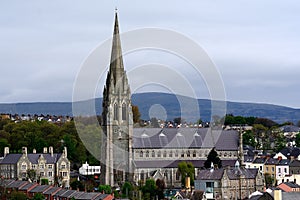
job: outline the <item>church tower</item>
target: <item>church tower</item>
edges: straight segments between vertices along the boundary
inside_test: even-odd
[[[101,169],[102,181],[106,184],[113,186],[119,183],[132,180],[132,145],[133,123],[131,101],[131,91],[123,64],[121,42],[119,32],[118,16],[116,11],[112,45],[110,65],[103,93],[103,99],[102,126],[105,136],[102,140],[104,149],[102,156],[104,161]]]

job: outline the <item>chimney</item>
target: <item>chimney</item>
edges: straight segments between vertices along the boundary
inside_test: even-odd
[[[290,156],[290,160],[292,161],[296,159],[295,158],[294,156]]]
[[[280,190],[274,190],[274,200],[282,200],[282,191]]]
[[[278,160],[281,161],[282,160],[282,156],[278,156]]]
[[[22,153],[26,155],[27,155],[27,147],[22,147]]]
[[[43,149],[43,153],[46,154],[47,154],[47,147],[44,147]]]
[[[36,149],[33,149],[33,154],[36,154]]]
[[[64,147],[63,153],[64,157],[68,158],[67,157],[67,147]]]
[[[4,150],[4,157],[9,154],[9,147],[5,147]]]
[[[49,148],[49,152],[51,155],[52,158],[53,156],[53,147],[51,145]]]

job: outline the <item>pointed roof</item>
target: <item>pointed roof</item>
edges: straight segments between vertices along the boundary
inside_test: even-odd
[[[122,77],[124,73],[124,69],[122,55],[121,42],[119,32],[119,30],[118,15],[116,10],[115,15],[115,20],[113,37],[112,46],[111,56],[110,67],[109,71],[112,76],[114,80],[114,84],[116,84]]]

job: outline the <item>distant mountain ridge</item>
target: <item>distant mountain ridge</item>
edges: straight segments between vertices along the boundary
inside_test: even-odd
[[[149,119],[149,109],[154,105],[158,104],[162,108],[163,108],[167,115],[166,117],[168,120],[172,120],[176,117],[182,116],[184,119],[190,122],[194,122],[200,118],[205,121],[210,121],[211,109],[211,100],[205,99],[198,99],[196,100],[192,98],[178,95],[163,93],[138,93],[132,95],[132,103],[138,106],[141,114],[141,119]],[[234,115],[262,117],[270,119],[280,123],[291,121],[295,123],[300,120],[300,109],[296,109],[288,107],[269,104],[249,103],[227,102],[227,108],[226,112]],[[0,113],[23,114],[35,114],[72,116],[72,102],[37,102],[35,103],[26,103],[4,104],[0,104]],[[95,103],[96,113],[99,115],[102,111],[102,98],[96,98]],[[82,115],[86,114],[86,109],[85,104],[90,101],[77,102],[82,105],[82,111],[80,111]],[[197,102],[200,112],[200,117],[195,106]]]

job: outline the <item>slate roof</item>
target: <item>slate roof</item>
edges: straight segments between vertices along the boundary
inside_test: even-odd
[[[102,195],[98,196],[93,200],[102,200],[111,195],[105,194],[100,194]]]
[[[256,176],[258,172],[258,169],[254,169],[238,168],[232,168],[228,169],[226,168],[222,168],[220,169],[216,169],[212,170],[208,169],[204,170],[200,170],[196,179],[199,180],[221,180],[222,176],[223,178],[224,171],[226,171],[228,178],[232,180],[239,179],[239,177],[242,175],[246,177],[244,178],[250,179],[254,179]]]
[[[36,154],[27,154],[28,158],[32,164],[38,164],[38,160],[41,155],[43,155],[43,157],[47,160],[47,164],[55,164],[62,154],[60,152],[59,154],[55,153],[54,153],[52,157],[51,154],[42,154],[38,153]]]
[[[53,187],[49,189],[46,191],[42,193],[44,194],[49,195],[52,194],[50,195],[56,194],[59,190],[63,189],[59,187]]]
[[[283,159],[279,161],[277,165],[283,166],[287,165],[288,166],[291,162],[291,160],[287,159]]]
[[[244,162],[248,162],[252,163],[254,159],[254,156],[250,156],[246,155],[244,157]]]
[[[12,188],[19,188],[26,185],[27,184],[29,183],[26,181],[25,181],[18,180],[13,182],[7,187]]]
[[[195,167],[200,168],[204,166],[204,164],[205,160],[183,160],[177,159],[179,160],[152,160],[148,161],[142,160],[141,161],[135,160],[134,163],[135,167],[140,168],[177,168],[179,163],[182,161],[191,162],[194,166]],[[228,166],[234,166],[236,161],[237,160],[222,160],[222,165],[223,167]]]
[[[282,183],[279,185],[284,184],[291,188],[300,188],[300,185],[297,184],[292,182],[286,182]]]
[[[292,167],[300,167],[300,161],[298,160],[294,160],[290,162],[289,166]]]
[[[50,188],[52,186],[46,185],[37,185],[37,186],[30,190],[29,192],[32,193],[41,193],[46,190]]]
[[[284,132],[299,132],[300,131],[300,127],[299,127],[292,125],[284,125],[286,126],[282,126],[280,129]]]
[[[266,160],[268,161],[265,162],[265,165],[275,165],[279,163],[279,160],[274,158],[270,158]]]
[[[199,172],[197,177],[196,180],[220,180],[222,177],[224,173],[224,168],[220,169],[216,169],[212,170],[209,169],[205,170],[200,170],[200,172]]]
[[[253,162],[255,164],[264,164],[266,160],[266,158],[262,157],[258,157],[254,159]]]
[[[242,175],[247,179],[254,179],[256,176],[258,172],[258,169],[254,169],[238,168],[233,168],[231,169],[230,169],[226,171],[229,178],[229,179],[233,180],[236,179],[240,179],[238,178]]]
[[[89,193],[84,193],[77,197],[76,196],[76,200],[88,200],[93,199],[98,196],[100,196],[100,193],[91,192]]]
[[[280,152],[285,156],[288,157],[292,156],[297,157],[300,155],[300,148],[296,147],[285,147],[287,148],[283,148]]]
[[[285,200],[299,200],[300,194],[297,192],[282,192],[282,199]]]
[[[19,160],[21,158],[22,154],[7,154],[3,159],[0,164],[16,164]],[[47,161],[47,164],[55,164],[59,158],[60,158],[62,154],[60,153],[56,154],[55,152],[52,157],[51,154],[42,154],[43,156]],[[38,164],[38,160],[41,155],[41,154],[37,153],[38,154],[27,154],[28,159],[29,159],[32,164]]]
[[[61,194],[59,194],[60,197],[64,197],[67,198],[73,196],[71,195],[77,191],[74,190],[67,190],[67,191]],[[56,197],[58,194],[57,192]]]
[[[14,180],[9,179],[5,179],[1,181],[0,182],[0,186],[8,186],[14,182]]]
[[[236,150],[238,147],[238,132],[233,130],[227,131],[219,131],[208,128],[162,128],[164,129],[156,128],[134,128],[133,135],[133,148],[211,148],[215,146],[217,150]]]
[[[22,190],[27,190],[31,187],[35,185],[37,185],[37,183],[29,183],[25,185],[22,187],[18,189],[20,190],[24,191]]]
[[[7,154],[1,162],[1,164],[16,164],[22,155],[23,154],[8,154],[8,156]]]
[[[55,195],[52,195],[56,197],[61,195],[67,192],[69,190],[63,189],[59,190]]]

